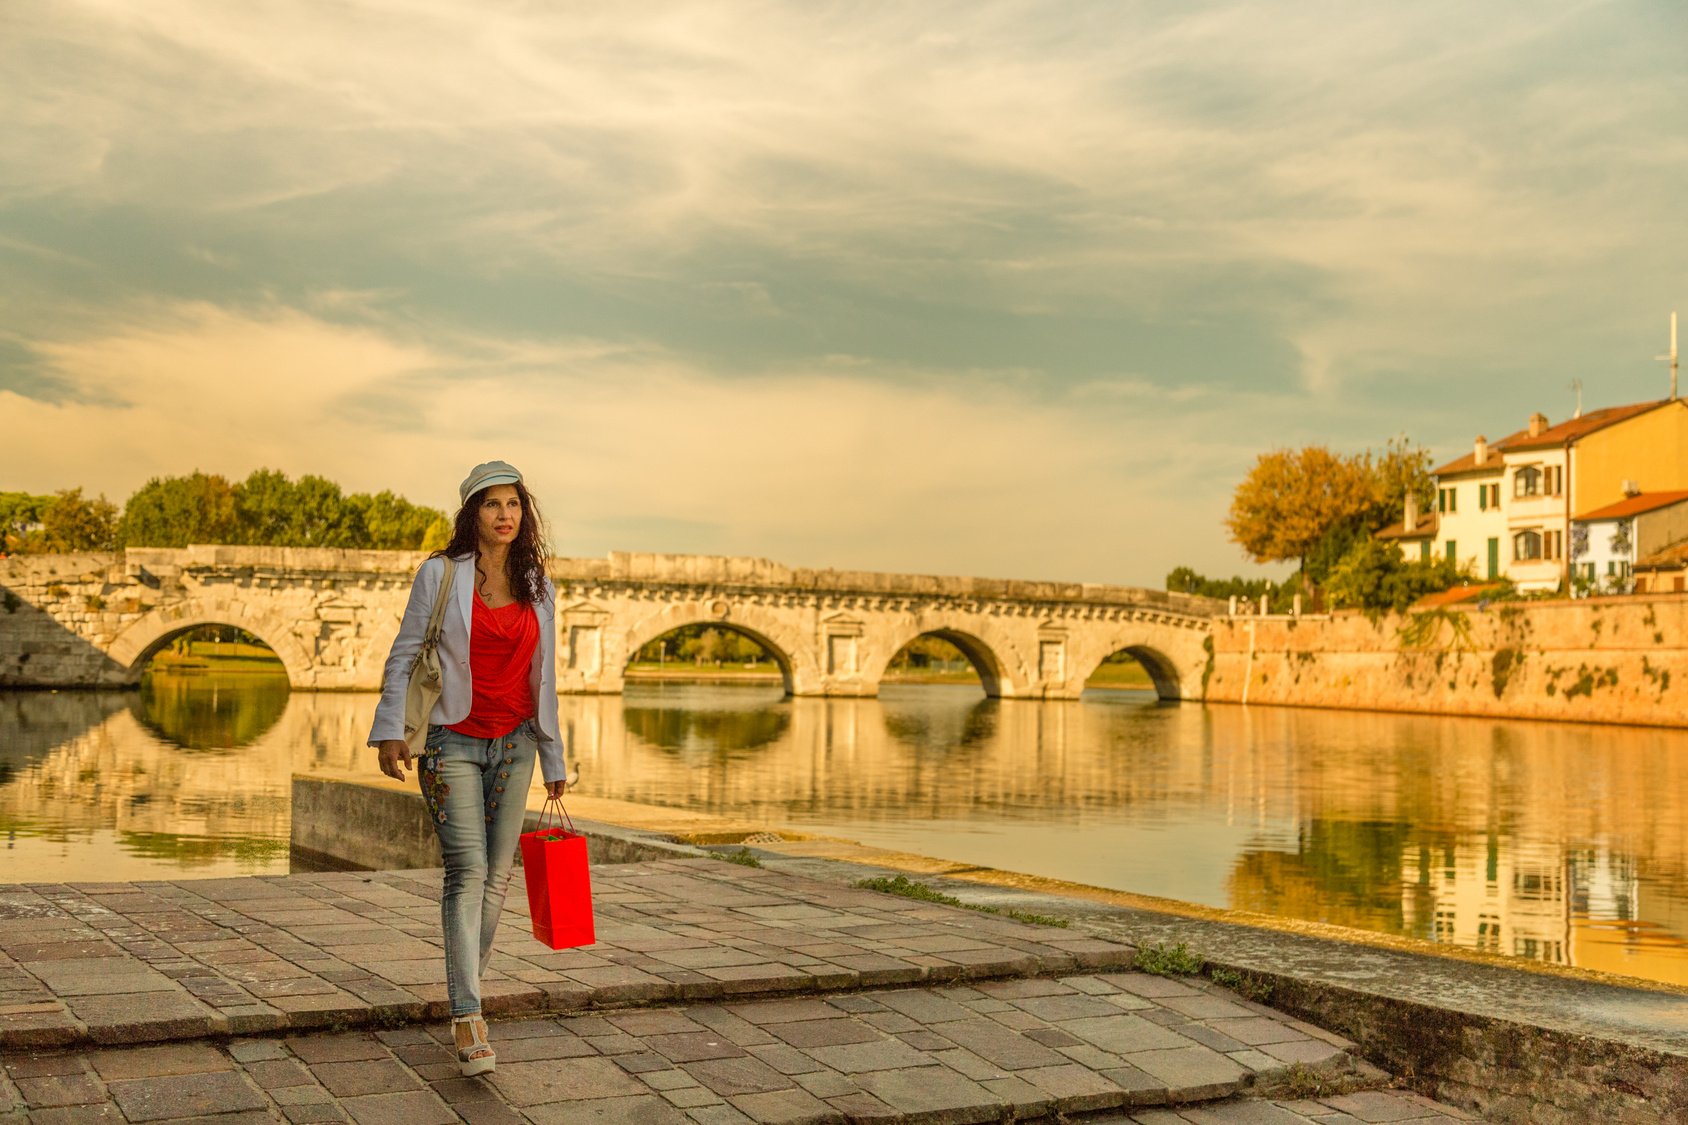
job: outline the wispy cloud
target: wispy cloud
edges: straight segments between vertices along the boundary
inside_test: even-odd
[[[27,488],[72,481],[122,496],[144,477],[199,468],[238,478],[261,466],[324,473],[356,489],[397,487],[418,501],[448,506],[465,467],[494,455],[520,463],[551,510],[561,550],[587,554],[629,549],[758,553],[804,564],[972,572],[982,565],[1000,574],[1068,578],[1148,578],[1175,565],[1222,508],[1225,490],[1204,471],[1242,457],[1260,412],[1200,422],[1183,409],[1190,395],[1142,384],[1087,388],[1050,400],[1016,372],[979,371],[941,376],[883,370],[864,380],[855,362],[747,379],[720,378],[652,346],[641,350],[589,340],[537,343],[441,335],[423,341],[398,328],[348,327],[281,306],[234,313],[201,304],[161,309],[109,336],[47,344],[40,357],[54,375],[87,392],[123,387],[122,400],[46,402],[0,391],[12,434],[8,454]],[[1176,460],[1164,455],[1169,439],[1184,451]],[[1206,556],[1224,566],[1228,549]]]

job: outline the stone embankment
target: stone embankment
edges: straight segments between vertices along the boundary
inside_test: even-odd
[[[1378,616],[1347,612],[1330,617],[1231,617],[1213,621],[1212,658],[1204,689],[1207,701],[1476,716],[1672,726],[1688,725],[1688,595],[1665,595],[1461,606]]]

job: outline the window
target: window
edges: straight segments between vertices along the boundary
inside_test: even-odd
[[[1449,513],[1457,512],[1457,490],[1453,487],[1438,489],[1438,512]]]
[[[1453,563],[1457,565],[1457,555],[1456,542],[1450,539],[1445,543],[1446,557],[1448,562]]]
[[[1543,472],[1543,492],[1547,495],[1560,495],[1563,491],[1563,468],[1559,466],[1547,466]]]
[[[1488,509],[1488,486],[1480,483],[1478,487],[1479,503],[1479,511],[1485,511]]]
[[[1496,579],[1499,575],[1499,538],[1488,538],[1487,543],[1488,554],[1487,565],[1487,579]]]
[[[1525,530],[1515,534],[1513,538],[1513,556],[1516,561],[1530,561],[1540,559],[1542,555],[1542,536],[1537,530]]]
[[[1500,487],[1499,483],[1493,483],[1486,486],[1489,496],[1489,508],[1497,510],[1500,508]]]
[[[1536,496],[1541,494],[1541,487],[1542,475],[1541,470],[1535,466],[1526,466],[1516,471],[1514,478],[1514,495],[1519,498]]]
[[[1430,557],[1430,542],[1427,540],[1421,540],[1419,545],[1420,549],[1420,561],[1428,562]]]
[[[1541,538],[1542,552],[1541,557],[1545,559],[1557,559],[1563,556],[1563,532],[1559,531],[1543,532]]]

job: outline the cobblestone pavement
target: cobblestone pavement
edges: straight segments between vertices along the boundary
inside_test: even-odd
[[[1402,1091],[1364,1090],[1317,1100],[1267,1100],[1236,1097],[1255,1082],[1355,1073],[1341,1039],[1237,999],[1209,984],[1122,973],[932,986],[496,1022],[492,1029],[500,1065],[491,1077],[461,1079],[441,1026],[57,1052],[8,1052],[0,1092],[0,1120],[26,1112],[32,1122],[230,1120],[423,1124],[452,1122],[621,1122],[636,1125],[1051,1121],[1057,1113],[1103,1122],[1287,1125],[1298,1122],[1464,1121],[1463,1117]]]
[[[438,907],[440,873],[436,871],[333,873],[194,881],[0,887],[0,1049],[139,1042],[354,1025],[375,1026],[440,1017],[447,1011]],[[597,945],[554,953],[531,938],[523,887],[515,878],[482,995],[488,1014],[570,1010],[593,1006],[720,999],[764,993],[822,990],[1128,967],[1131,947],[1072,931],[1028,924],[716,861],[672,860],[594,868]]]

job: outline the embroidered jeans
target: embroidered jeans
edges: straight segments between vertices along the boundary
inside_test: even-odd
[[[530,719],[506,735],[495,738],[473,738],[435,725],[428,729],[425,754],[418,763],[419,782],[440,843],[444,865],[441,911],[450,1007],[454,1017],[481,1011],[481,977],[491,951],[521,830],[537,751],[537,734]]]

